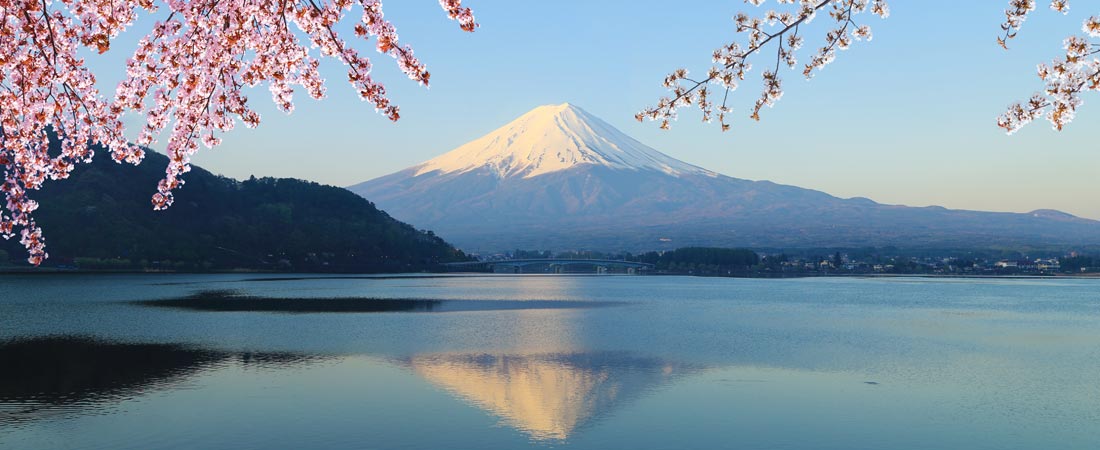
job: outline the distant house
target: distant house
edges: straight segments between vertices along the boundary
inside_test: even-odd
[[[1060,270],[1060,261],[1056,258],[1049,259],[1038,259],[1034,262],[1038,270],[1049,271],[1055,271]]]
[[[1019,265],[1017,261],[1002,260],[995,263],[995,267],[1000,268],[1018,268]]]

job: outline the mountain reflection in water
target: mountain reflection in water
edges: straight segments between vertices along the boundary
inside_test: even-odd
[[[204,290],[183,297],[164,299],[134,301],[130,303],[142,306],[213,312],[260,312],[283,313],[371,313],[394,312],[442,312],[555,309],[576,309],[612,306],[623,304],[618,302],[551,300],[528,300],[518,301],[496,300],[446,300],[352,297],[306,297],[302,298],[253,296],[234,290]]]
[[[106,404],[118,403],[171,387],[205,370],[232,364],[254,367],[281,367],[314,361],[320,357],[288,353],[234,352],[206,349],[176,344],[111,342],[83,336],[47,336],[0,342],[0,416],[0,426],[63,414],[76,414],[100,410]]]
[[[460,398],[502,419],[504,423],[525,433],[535,440],[565,440],[577,429],[611,412],[614,408],[656,389],[683,375],[694,372],[699,369],[654,358],[643,358],[620,352],[588,353],[512,354],[439,354],[417,355],[402,362],[420,376]]]

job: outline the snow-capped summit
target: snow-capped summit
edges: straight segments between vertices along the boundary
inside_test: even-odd
[[[482,137],[415,167],[417,176],[436,171],[443,173],[465,172],[485,168],[501,178],[529,178],[582,165],[595,165],[626,170],[654,170],[673,175],[688,173],[714,175],[713,173],[670,157],[628,136],[604,121],[569,103],[537,107],[508,124]]]

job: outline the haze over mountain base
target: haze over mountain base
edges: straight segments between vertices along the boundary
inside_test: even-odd
[[[1100,223],[1049,209],[1026,213],[1000,213],[884,205],[864,198],[843,199],[817,191],[763,181],[751,181],[724,176],[680,161],[643,144],[576,106],[566,104],[538,107],[500,129],[422,164],[348,188],[372,201],[398,219],[433,231],[464,250],[492,251],[522,248],[639,251],[690,246],[744,246],[762,248],[887,246],[953,248],[1023,247],[1063,247],[1100,245]]]

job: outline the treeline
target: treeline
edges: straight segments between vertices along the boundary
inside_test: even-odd
[[[760,263],[760,256],[752,250],[742,249],[691,247],[663,252],[651,252],[636,256],[635,260],[655,265],[656,270],[677,273],[688,273],[700,275],[727,275],[745,272]]]
[[[1100,271],[1100,256],[1086,256],[1079,255],[1075,256],[1067,257],[1061,259],[1061,271],[1077,273],[1075,272],[1088,271],[1093,272]]]
[[[754,250],[737,248],[721,248],[689,247],[668,251],[658,252],[654,251],[636,255],[631,253],[623,252],[618,253],[589,251],[572,251],[555,253],[544,250],[515,250],[509,256],[518,259],[591,259],[628,261],[652,264],[657,272],[704,275],[729,275],[742,274],[750,271],[761,264],[761,258]]]
[[[555,253],[543,250],[517,250],[510,256],[526,259],[550,258],[622,260],[654,264],[654,273],[768,277],[879,274],[970,275],[995,275],[1100,272],[1100,253],[1093,254],[1066,256],[1054,251],[1038,252],[1028,256],[1016,251],[1000,250],[977,251],[971,250],[946,250],[930,253],[926,250],[906,251],[891,247],[840,250],[834,249],[795,249],[761,254],[749,249],[691,247],[668,251],[638,254],[577,251]],[[997,265],[1002,261],[1021,265],[1004,267]],[[1049,266],[1039,266],[1039,259]]]

